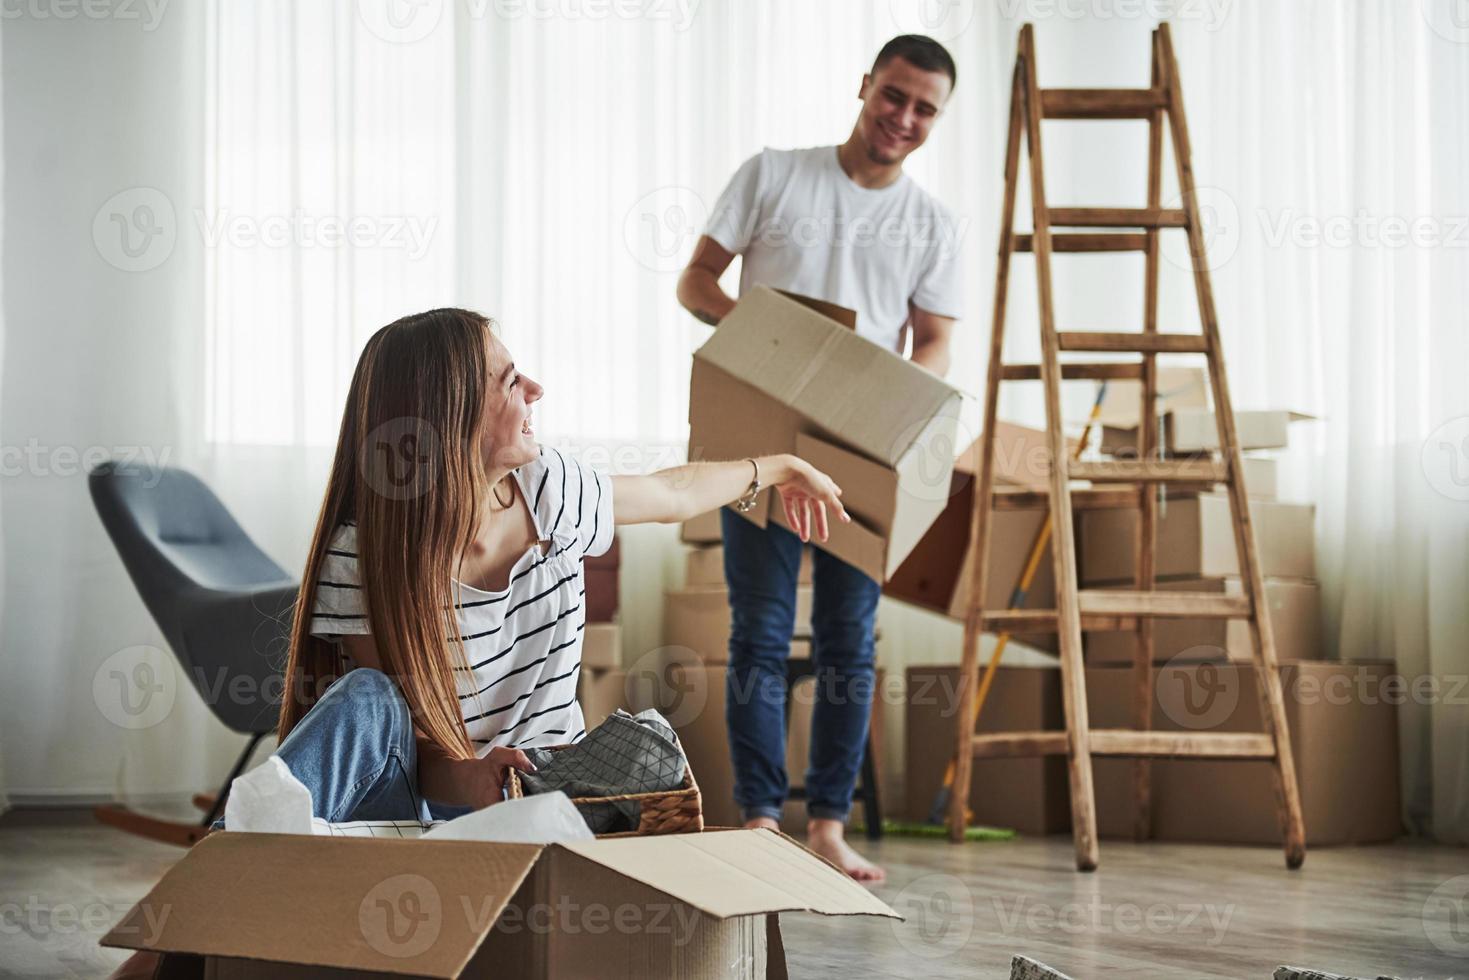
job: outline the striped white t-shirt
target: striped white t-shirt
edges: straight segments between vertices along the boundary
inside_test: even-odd
[[[576,741],[586,734],[577,695],[585,615],[584,557],[603,555],[611,546],[614,530],[611,477],[588,468],[553,448],[543,447],[539,458],[513,472],[521,494],[530,503],[540,543],[529,548],[512,567],[507,591],[487,592],[458,582],[457,621],[470,669],[458,673],[458,693],[469,736],[481,757],[495,746],[551,745]],[[355,525],[342,525],[332,539],[318,584],[311,633],[331,640],[343,634],[369,634],[358,569]]]

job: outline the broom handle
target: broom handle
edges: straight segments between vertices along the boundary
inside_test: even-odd
[[[1053,529],[1052,516],[1048,511],[1045,521],[1038,531],[1026,564],[1010,598],[1009,609],[1021,609],[1048,544]],[[971,731],[977,723],[1011,634],[1007,631],[1000,634],[976,694],[970,726]],[[1107,384],[1104,380],[1100,386],[1086,424],[1072,458],[1079,459],[1087,445],[1094,425],[1099,419]],[[944,787],[952,787],[957,763],[957,754],[949,760],[944,779]]]

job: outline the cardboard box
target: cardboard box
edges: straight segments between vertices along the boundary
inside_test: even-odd
[[[1163,415],[1160,433],[1161,442],[1170,455],[1219,450],[1219,442],[1214,413],[1207,408],[1178,408]],[[1241,450],[1279,449],[1288,446],[1289,423],[1315,419],[1312,415],[1287,410],[1235,411],[1236,436]],[[1136,449],[1135,425],[1121,427],[1108,425],[1103,428],[1102,452],[1113,454],[1128,454]]]
[[[695,663],[685,658],[672,657],[665,661],[664,702],[660,708],[675,724],[675,729],[699,783],[706,824],[740,825],[740,813],[733,794],[734,783],[725,707],[727,666]],[[786,767],[792,787],[803,785],[810,749],[810,736],[815,694],[814,678],[799,683],[790,695],[790,720],[786,748]],[[884,708],[880,698],[875,697],[871,723],[877,746],[882,744]],[[804,803],[794,802],[788,808],[804,814]],[[881,691],[885,672],[878,668],[877,691]],[[860,804],[854,804],[854,812],[860,816]]]
[[[897,917],[881,900],[793,841],[771,831],[723,830],[698,834],[630,837],[543,845],[239,833],[216,833],[193,847],[102,941],[102,945],[200,957],[164,958],[202,978],[429,977],[785,977],[786,971],[777,913],[804,909],[825,914]]]
[[[1022,487],[1043,492],[1048,491],[1050,471],[1050,453],[1047,432],[997,419],[996,427],[994,480],[997,486]],[[977,475],[983,438],[975,440],[955,461],[953,470],[971,480]],[[1074,438],[1066,438],[1067,453],[1074,453],[1078,440]],[[952,503],[954,487],[959,481],[951,481],[950,498]]]
[[[688,544],[704,544],[722,542],[722,524],[719,510],[710,511],[684,522],[681,526],[680,540]]]
[[[586,619],[587,623],[606,623],[615,619],[619,606],[620,541],[615,535],[609,550],[601,556],[585,558],[584,567]]]
[[[731,618],[727,590],[723,587],[698,587],[665,591],[663,642],[667,645],[688,648],[710,663],[727,663]],[[810,621],[813,602],[813,587],[797,585],[796,591],[795,636],[808,638],[811,633]]]
[[[1211,402],[1207,371],[1199,367],[1169,367],[1159,366],[1156,373],[1156,392],[1154,410],[1161,414],[1177,409],[1188,408],[1209,409]],[[1141,381],[1121,379],[1108,381],[1099,412],[1099,421],[1105,427],[1134,431],[1139,422],[1142,390]]]
[[[1154,663],[1217,660],[1250,661],[1254,655],[1249,624],[1242,620],[1192,620],[1158,619],[1154,621]],[[1312,660],[1321,658],[1320,623],[1320,588],[1315,581],[1288,579],[1266,579],[1265,592],[1279,660]],[[1087,664],[1131,664],[1134,658],[1135,633],[1127,632],[1089,632],[1083,637]],[[1242,594],[1242,583],[1238,578],[1170,580],[1158,583],[1158,590]],[[1131,588],[1123,584],[1105,588]]]
[[[690,459],[727,459],[793,451],[830,475],[844,490],[843,502],[854,521],[832,524],[830,539],[820,546],[881,582],[887,580],[941,512],[947,499],[961,394],[926,370],[864,338],[832,316],[836,308],[758,286],[746,293],[694,356],[690,400]],[[785,525],[783,510],[764,492],[751,512],[742,516],[763,527],[771,520]]]
[[[1396,705],[1406,693],[1392,682],[1392,664],[1385,661],[1306,661],[1281,664],[1308,846],[1370,843],[1390,840],[1401,834]],[[1281,841],[1270,763],[1263,761],[1157,759],[1151,763],[1152,830],[1155,840],[1276,845]],[[1151,723],[1154,730],[1262,731],[1252,665],[1189,664],[1165,667],[1157,673]],[[1064,758],[977,759],[971,801],[976,823],[1011,827],[1023,833],[1070,832],[1070,805]],[[936,691],[957,684],[958,667],[909,668],[907,748],[908,818],[925,819],[954,743],[953,708],[945,714],[920,696],[924,677]],[[1059,668],[1000,668],[977,731],[1063,729]],[[1099,833],[1106,838],[1133,836],[1132,759],[1093,757],[1093,771]],[[1087,667],[1088,710],[1092,727],[1131,727],[1133,684],[1130,667]]]
[[[1169,498],[1160,510],[1157,535],[1157,574],[1159,578],[1204,577],[1228,577],[1240,574],[1227,494],[1221,493],[1179,495]],[[1262,572],[1266,577],[1315,579],[1314,505],[1252,499],[1250,507]],[[1137,519],[1136,510],[1089,510],[1080,514],[1079,556],[1082,586],[1128,582],[1133,579],[1133,537]]]
[[[620,669],[612,670],[591,670],[583,669],[578,680],[578,700],[582,709],[586,729],[590,731],[619,709],[633,714],[654,704],[634,704],[630,698],[626,672]]]
[[[623,666],[621,647],[621,627],[617,622],[599,623],[589,622],[583,627],[582,670],[599,670],[616,669]]]
[[[722,545],[712,545],[707,547],[691,548],[686,553],[686,569],[685,586],[690,587],[726,587],[724,568],[724,550]],[[809,585],[813,580],[813,568],[812,549],[804,548],[798,573],[798,584]]]

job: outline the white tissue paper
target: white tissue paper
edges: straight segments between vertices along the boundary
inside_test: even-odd
[[[319,835],[387,837],[431,837],[435,839],[546,844],[594,837],[566,794],[558,792],[502,802],[449,821],[425,825],[415,821],[357,821],[334,824],[313,816],[312,796],[308,788],[297,779],[278,756],[271,755],[264,763],[233,781],[226,803],[225,822],[227,831]]]

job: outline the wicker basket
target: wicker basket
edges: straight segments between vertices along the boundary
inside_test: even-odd
[[[571,799],[574,805],[611,803],[633,801],[639,804],[640,817],[636,835],[657,835],[701,832],[704,828],[701,793],[686,760],[684,777],[681,787],[675,790]],[[525,795],[518,770],[510,767],[506,784],[506,794],[508,799],[519,799]],[[551,752],[566,749],[569,745],[546,746]],[[616,834],[598,836],[622,836]]]

